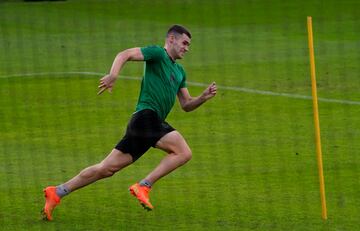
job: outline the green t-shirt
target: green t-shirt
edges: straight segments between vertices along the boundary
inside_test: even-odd
[[[164,48],[159,46],[150,46],[141,48],[141,51],[144,57],[145,65],[144,76],[142,80],[140,94],[136,108],[136,112],[145,109],[150,109],[155,111],[163,121],[166,117],[175,103],[176,96],[180,88],[186,87],[186,75],[183,67],[179,64],[171,60]]]

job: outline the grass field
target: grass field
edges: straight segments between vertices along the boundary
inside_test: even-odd
[[[357,230],[360,225],[360,178],[359,173],[360,157],[360,65],[360,1],[290,1],[270,0],[238,1],[234,0],[214,1],[107,0],[103,1],[68,0],[63,2],[41,2],[1,1],[0,7],[0,230],[278,230]],[[43,205],[42,187],[63,183],[84,168],[102,160],[123,135],[126,124],[136,105],[143,63],[128,63],[120,75],[132,77],[119,79],[112,95],[96,96],[98,79],[108,71],[117,52],[129,47],[163,44],[166,30],[173,22],[188,26],[193,35],[191,50],[181,62],[187,71],[190,93],[195,96],[204,90],[195,83],[205,84],[216,81],[219,86],[217,97],[194,112],[184,113],[177,103],[167,120],[185,136],[193,151],[193,158],[187,165],[164,178],[154,186],[151,197],[156,210],[146,213],[129,194],[127,187],[144,177],[163,157],[163,153],[153,149],[137,162],[111,178],[99,182],[76,192],[65,198],[55,212],[53,223],[40,220],[39,212]],[[322,221],[314,139],[312,101],[299,96],[311,96],[307,40],[306,18],[310,14],[313,20],[318,87],[319,104],[328,213],[328,221]]]

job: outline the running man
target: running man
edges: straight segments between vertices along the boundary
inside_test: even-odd
[[[113,175],[120,170],[133,163],[145,153],[151,146],[165,151],[167,154],[155,169],[139,182],[130,186],[129,191],[135,197],[145,209],[152,210],[154,206],[150,203],[149,194],[152,186],[162,177],[188,162],[192,156],[191,150],[182,135],[164,120],[173,106],[177,97],[183,110],[187,112],[192,111],[216,95],[217,88],[214,82],[205,89],[202,94],[196,97],[191,96],[186,86],[186,74],[182,66],[175,61],[182,58],[189,49],[191,41],[191,34],[187,29],[179,25],[174,25],[168,30],[164,47],[154,46],[127,49],[117,54],[109,74],[100,79],[98,95],[106,90],[111,91],[124,64],[129,61],[145,61],[145,72],[142,81],[140,94],[135,112],[129,121],[125,135],[104,160],[99,163],[84,169],[77,175],[68,181],[57,186],[49,186],[43,189],[46,201],[42,212],[44,220],[52,220],[52,212],[64,196],[96,181]]]

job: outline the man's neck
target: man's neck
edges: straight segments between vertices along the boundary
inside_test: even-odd
[[[166,45],[164,48],[167,54],[173,63],[174,61],[175,63],[176,59],[174,59],[172,55],[169,51],[169,48],[168,50]]]

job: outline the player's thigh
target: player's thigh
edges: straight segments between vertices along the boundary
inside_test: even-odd
[[[155,147],[165,151],[169,153],[174,153],[179,154],[183,153],[191,155],[191,150],[184,138],[179,132],[175,130],[165,135],[156,143]]]
[[[113,149],[110,153],[101,163],[102,167],[104,167],[108,169],[111,169],[116,171],[121,169],[129,165],[133,162],[133,160],[130,154],[125,154],[120,151],[116,149]]]

